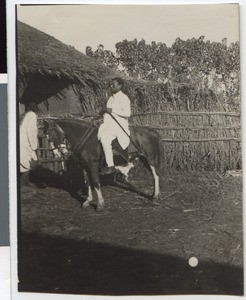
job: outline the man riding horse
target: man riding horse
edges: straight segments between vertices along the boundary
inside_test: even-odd
[[[107,103],[106,109],[101,111],[101,114],[104,114],[103,118],[103,122],[100,127],[98,133],[98,138],[102,145],[104,151],[107,167],[102,170],[103,174],[112,174],[115,170],[112,147],[112,141],[117,139],[119,144],[125,151],[129,145],[130,141],[129,135],[130,135],[128,120],[131,114],[131,107],[129,98],[122,91],[124,84],[123,79],[117,77],[112,80],[111,88],[113,95],[109,99]]]
[[[138,157],[148,167],[152,174],[154,181],[154,189],[151,198],[157,199],[159,194],[159,175],[158,168],[161,164],[161,140],[159,134],[151,128],[136,125],[131,127],[131,137],[128,123],[128,119],[131,114],[130,100],[121,90],[123,86],[123,80],[120,78],[114,78],[111,86],[113,94],[108,100],[106,110],[101,111],[104,115],[103,122],[98,130],[97,126],[88,123],[83,120],[67,119],[63,119],[52,121],[44,120],[44,131],[51,144],[53,149],[60,149],[64,142],[69,146],[72,156],[82,166],[85,178],[88,188],[88,193],[82,207],[88,207],[92,199],[92,192],[91,187],[94,186],[98,199],[97,211],[104,209],[104,199],[101,191],[100,174],[110,174],[118,170],[126,176],[129,170],[134,164],[129,162],[126,166],[115,166],[114,163],[112,148],[112,142],[117,140],[119,144],[124,150],[116,150],[120,155],[125,157],[128,162],[128,148],[130,157]],[[107,166],[103,173],[101,167],[102,151],[104,150]],[[127,158],[122,154],[123,151],[127,153]],[[133,147],[128,147],[130,142]]]

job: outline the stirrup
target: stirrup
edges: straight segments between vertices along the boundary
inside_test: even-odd
[[[101,174],[104,175],[108,175],[114,173],[115,173],[116,170],[114,166],[110,166],[112,167],[106,167],[101,170]]]

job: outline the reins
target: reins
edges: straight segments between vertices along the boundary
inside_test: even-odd
[[[132,144],[140,153],[140,155],[144,156],[144,155],[139,147],[136,145],[131,137],[121,125],[117,120],[111,113],[107,112],[111,117],[120,127],[123,131],[128,137],[130,140]]]
[[[79,141],[76,146],[75,146],[73,151],[75,152],[76,151],[84,145],[86,141],[92,133],[94,129],[92,126],[94,125],[93,121],[94,121],[96,117],[94,117],[91,121],[89,125],[83,135]]]

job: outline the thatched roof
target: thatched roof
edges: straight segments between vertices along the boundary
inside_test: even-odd
[[[102,104],[108,99],[107,90],[107,82],[114,77],[122,77],[126,83],[124,92],[131,98],[132,102],[140,107],[144,106],[143,102],[148,102],[149,95],[144,89],[149,90],[160,83],[134,79],[117,72],[105,66],[99,62],[91,58],[76,50],[71,46],[66,45],[53,37],[19,21],[17,23],[17,52],[18,56],[17,63],[17,70],[18,98],[20,103],[27,104],[32,101],[36,101],[44,114],[56,114],[60,112],[73,114],[74,113],[93,112],[98,111]],[[63,101],[54,101],[55,99]]]
[[[35,98],[37,102],[41,102],[52,96],[59,94],[65,88],[73,84],[78,84],[82,86],[88,86],[92,89],[96,88],[102,79],[113,75],[113,71],[109,68],[88,57],[82,53],[52,37],[47,34],[19,21],[17,23],[17,49],[18,56],[17,63],[17,67],[19,90],[19,97],[20,101],[25,103]]]

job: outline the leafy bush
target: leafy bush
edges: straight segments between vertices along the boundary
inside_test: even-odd
[[[240,109],[240,61],[239,42],[233,43],[228,46],[226,37],[220,42],[215,42],[205,41],[204,36],[199,37],[201,38],[184,40],[177,38],[171,47],[167,47],[165,43],[158,43],[154,42],[147,44],[144,39],[138,41],[135,39],[132,41],[124,40],[115,44],[116,52],[105,50],[103,45],[99,45],[97,50],[93,51],[91,47],[87,47],[86,52],[87,56],[93,58],[133,79],[148,81],[144,83],[129,83],[126,90],[134,104],[134,110],[139,111],[146,111],[155,109],[162,109],[161,106],[165,106],[165,109],[196,110],[216,110],[235,111]]]

